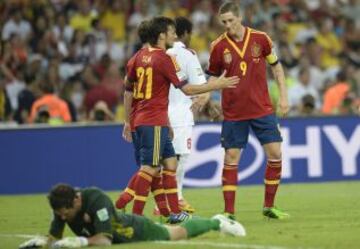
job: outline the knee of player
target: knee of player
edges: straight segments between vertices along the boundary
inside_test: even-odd
[[[282,155],[281,150],[277,151],[273,151],[267,155],[267,159],[270,160],[280,160],[282,159]]]
[[[226,164],[237,165],[240,159],[240,150],[231,149],[227,149],[229,150],[226,150],[225,155],[225,162]]]

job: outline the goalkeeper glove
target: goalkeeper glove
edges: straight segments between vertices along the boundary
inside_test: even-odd
[[[76,248],[88,246],[88,242],[87,238],[83,237],[67,237],[53,243],[52,246],[52,248]]]
[[[40,248],[44,247],[47,243],[47,237],[43,236],[37,236],[29,240],[22,243],[19,247],[19,249],[25,249],[36,248]]]

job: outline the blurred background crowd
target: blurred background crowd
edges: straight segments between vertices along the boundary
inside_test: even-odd
[[[217,8],[223,1],[199,0],[9,0],[0,2],[1,51],[0,56],[0,123],[44,123],[58,124],[64,122],[95,121],[122,121],[124,116],[123,101],[123,87],[124,68],[128,60],[141,46],[138,39],[136,29],[140,21],[159,15],[171,17],[186,16],[190,18],[194,25],[191,47],[196,51],[205,70],[208,61],[210,44],[223,30],[216,17]],[[273,40],[277,52],[285,69],[289,100],[291,107],[290,116],[335,115],[360,115],[360,0],[238,0],[241,5],[244,25],[267,32]],[[269,74],[269,90],[275,109],[278,98],[277,86]],[[205,112],[198,115],[198,120],[207,120],[209,111],[205,107]],[[220,93],[212,93],[212,102],[220,102]]]

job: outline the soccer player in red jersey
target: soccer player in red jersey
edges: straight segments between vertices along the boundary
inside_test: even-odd
[[[166,50],[167,46],[172,46],[176,38],[175,25],[171,19],[164,17],[157,17],[152,20],[150,26],[149,48],[142,49],[135,55],[132,63],[127,68],[127,79],[125,83],[127,91],[133,91],[133,98],[137,100],[137,109],[133,121],[134,126],[137,138],[139,142],[138,146],[141,166],[137,174],[134,187],[135,191],[135,196],[133,209],[133,213],[142,215],[151,184],[154,178],[158,173],[160,169],[160,161],[163,166],[162,177],[166,196],[171,213],[169,220],[170,223],[176,223],[188,219],[188,214],[181,212],[178,206],[177,186],[175,174],[177,165],[175,154],[169,135],[169,122],[167,113],[168,107],[168,99],[170,84],[181,89],[186,95],[193,95],[215,90],[235,87],[240,77],[236,76],[225,78],[226,71],[219,78],[208,81],[208,84],[198,85],[190,85],[186,84],[186,76],[181,74],[177,64],[173,58],[166,54]],[[128,106],[127,99],[125,98],[124,106]]]
[[[290,216],[274,206],[274,200],[281,176],[281,145],[282,139],[279,129],[278,121],[274,113],[268,92],[266,76],[266,63],[270,64],[272,72],[280,90],[280,100],[279,107],[282,115],[286,115],[289,109],[283,69],[273,49],[272,42],[267,34],[242,25],[242,19],[238,5],[231,2],[226,2],[219,8],[219,19],[227,31],[211,43],[211,50],[207,74],[215,76],[220,75],[222,71],[227,70],[227,76],[240,76],[240,82],[234,89],[223,89],[222,94],[222,107],[224,115],[224,120],[222,125],[221,142],[225,150],[224,164],[222,177],[223,193],[225,205],[225,212],[227,216],[235,219],[235,197],[238,179],[238,166],[242,150],[248,142],[249,129],[252,129],[263,147],[267,156],[267,163],[265,173],[265,194],[263,210],[263,214],[269,218],[282,219]]]
[[[139,141],[137,138],[133,122],[135,114],[137,110],[139,99],[133,99],[133,92],[125,91],[124,96],[127,100],[126,101],[128,104],[125,109],[125,119],[123,131],[123,137],[127,142],[132,142],[134,146],[135,158],[137,165],[140,166],[140,154]],[[151,185],[151,192],[153,193],[156,204],[158,206],[160,213],[163,217],[168,217],[170,214],[167,204],[165,193],[163,187],[160,172],[155,176],[154,175]],[[135,183],[137,176],[136,172],[130,179],[126,188],[120,195],[115,204],[118,209],[123,209],[135,196]],[[138,28],[138,35],[140,40],[143,45],[142,49],[150,48],[150,44],[148,43],[149,37],[149,28],[150,22],[147,20],[142,21]],[[135,61],[136,55],[129,60],[126,68],[132,68]]]

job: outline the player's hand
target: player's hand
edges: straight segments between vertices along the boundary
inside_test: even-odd
[[[213,121],[219,121],[223,118],[222,116],[222,112],[220,104],[216,102],[212,101],[210,101],[208,105],[208,115],[210,120]]]
[[[280,115],[283,117],[287,116],[288,113],[290,109],[290,107],[288,103],[288,101],[286,97],[281,97],[279,101],[279,107]]]
[[[40,248],[44,247],[47,243],[47,237],[43,236],[37,236],[33,238],[20,244],[19,249],[25,249],[36,248]]]
[[[208,94],[202,94],[198,96],[192,98],[192,104],[190,108],[192,112],[201,112],[204,108],[208,102],[209,101],[210,95]]]
[[[122,136],[127,142],[132,142],[131,129],[130,124],[125,122],[123,127]]]
[[[239,82],[240,78],[237,76],[225,77],[225,76],[227,72],[225,69],[224,71],[221,75],[217,80],[219,85],[219,88],[217,89],[230,88],[236,88],[236,86]]]
[[[87,238],[83,237],[66,237],[62,239],[57,241],[52,244],[51,248],[57,249],[58,248],[78,248],[88,246],[88,242]]]

